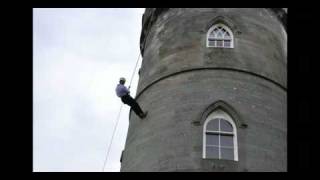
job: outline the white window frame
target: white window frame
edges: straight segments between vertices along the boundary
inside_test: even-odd
[[[237,133],[237,129],[235,124],[231,117],[225,112],[219,109],[213,112],[207,117],[203,126],[203,159],[207,159],[206,156],[206,132],[211,132],[219,134],[233,134],[233,142],[234,148],[233,146],[234,152],[234,161],[238,161],[238,152]],[[209,121],[216,120],[217,119],[223,119],[227,121],[231,124],[233,129],[233,133],[220,131],[207,131],[206,128]],[[220,158],[220,154],[219,152],[219,156]],[[221,148],[221,146],[218,147]]]
[[[207,47],[222,48],[234,48],[234,36],[231,30],[230,29],[230,28],[223,24],[219,23],[214,25],[208,30],[206,40],[206,45]],[[224,29],[229,33],[231,38],[230,39],[230,47],[218,46],[209,46],[209,36],[213,30],[217,27],[219,26],[222,27]],[[224,40],[228,40],[229,39],[219,38],[215,38],[215,40],[222,40],[224,44]]]

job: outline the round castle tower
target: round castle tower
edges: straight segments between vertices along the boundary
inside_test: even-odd
[[[141,120],[135,114],[130,112],[130,122],[125,147],[121,159],[121,171],[272,171],[287,171],[287,163],[287,46],[286,23],[287,10],[283,8],[178,8],[147,8],[143,16],[143,25],[140,42],[141,53],[143,57],[136,99],[143,109],[149,111],[146,119]]]

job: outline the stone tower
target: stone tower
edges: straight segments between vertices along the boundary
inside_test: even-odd
[[[143,25],[140,42],[141,53],[143,57],[136,99],[143,109],[148,111],[147,119],[141,120],[134,114],[130,112],[130,122],[125,147],[121,159],[121,171],[272,171],[287,171],[287,165],[287,59],[286,8],[164,8],[147,8],[143,16]]]

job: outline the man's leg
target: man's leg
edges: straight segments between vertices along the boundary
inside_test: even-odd
[[[134,102],[133,103],[131,107],[132,107],[133,111],[137,114],[139,114],[140,117],[143,117],[144,113],[138,103],[133,99]]]
[[[143,114],[144,114],[141,108],[137,102],[130,96],[129,95],[123,98],[124,99],[124,103],[129,105],[135,113],[137,115],[138,115],[141,119]]]
[[[133,100],[133,98],[129,96],[130,100],[130,105],[135,113],[141,118],[142,118],[144,113],[139,105],[135,100],[134,98]]]

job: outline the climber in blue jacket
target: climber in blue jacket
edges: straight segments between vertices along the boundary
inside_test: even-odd
[[[137,115],[142,119],[146,117],[147,113],[147,112],[144,113],[139,105],[129,94],[130,93],[129,89],[125,86],[124,85],[126,81],[126,79],[122,77],[119,82],[119,83],[116,88],[116,92],[117,96],[121,98],[121,100],[123,103],[128,105],[131,106],[131,107],[135,113]]]

